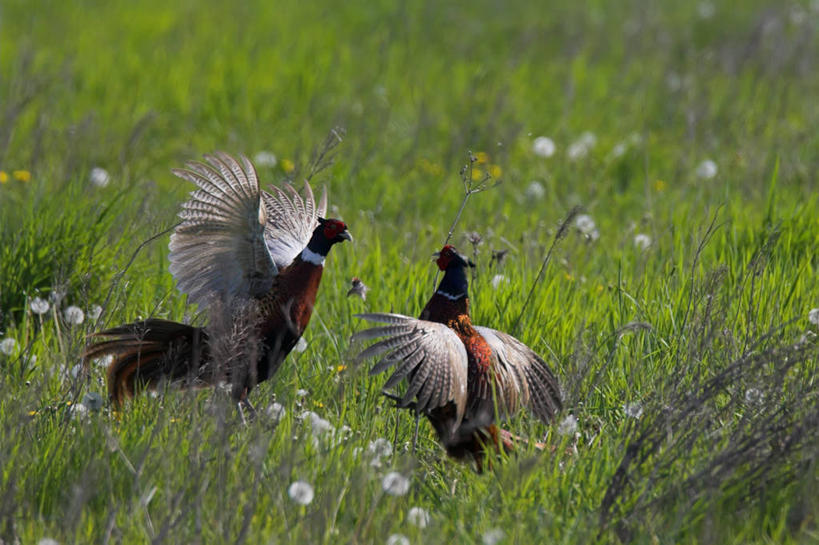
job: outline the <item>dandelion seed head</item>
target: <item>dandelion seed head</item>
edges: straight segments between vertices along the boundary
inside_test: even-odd
[[[552,139],[544,136],[538,136],[533,142],[532,149],[535,155],[546,158],[553,156],[556,150],[556,146]]]
[[[91,320],[95,321],[98,320],[103,310],[101,306],[99,305],[92,305],[88,312],[88,316]]]
[[[71,305],[65,309],[63,315],[66,322],[71,325],[79,325],[83,323],[85,318],[84,312],[79,307]]]
[[[52,538],[43,538],[38,541],[37,545],[59,545],[59,542]]]
[[[410,540],[405,536],[401,534],[392,534],[387,538],[386,545],[410,545]]]
[[[596,223],[590,215],[586,214],[579,214],[575,219],[575,225],[580,232],[585,235],[589,235],[596,230]]]
[[[306,397],[309,393],[306,389],[298,389],[296,392],[296,396],[300,398],[302,398]]]
[[[50,304],[44,298],[36,297],[30,301],[30,308],[33,313],[38,315],[42,315],[46,313],[50,308]]]
[[[572,161],[581,159],[587,156],[589,152],[596,144],[596,137],[593,133],[586,131],[575,141],[567,148],[567,156]]]
[[[808,318],[809,322],[817,326],[819,326],[819,308],[814,308],[810,310],[808,314]]]
[[[718,172],[718,168],[716,163],[712,160],[706,159],[699,164],[696,169],[696,174],[699,178],[706,179],[712,179],[716,176]]]
[[[275,154],[269,151],[258,151],[254,156],[254,162],[256,166],[267,167],[275,167],[278,162],[277,158]]]
[[[88,408],[85,404],[81,403],[77,403],[70,406],[71,415],[76,418],[82,418],[87,416],[89,412]]]
[[[489,530],[483,534],[482,539],[483,545],[496,545],[502,541],[506,534],[499,528],[495,528]]]
[[[10,337],[7,337],[0,341],[0,352],[8,356],[12,355],[15,351],[17,347],[17,343],[15,339]]]
[[[367,449],[368,453],[376,457],[388,457],[392,455],[393,450],[392,443],[388,440],[384,438],[378,438],[369,442]]]
[[[267,414],[273,421],[278,422],[286,415],[286,410],[284,406],[277,402],[275,402],[267,407],[266,412]]]
[[[382,488],[387,494],[395,496],[404,496],[409,490],[409,479],[397,472],[389,472],[382,480]]]
[[[311,503],[314,498],[314,489],[310,484],[302,480],[292,482],[288,489],[288,496],[297,504],[305,506]]]
[[[611,157],[615,158],[619,158],[623,156],[626,152],[628,148],[627,144],[624,142],[620,142],[613,147],[610,153]]]
[[[525,191],[525,197],[530,200],[538,200],[544,197],[546,192],[542,184],[538,181],[532,181],[527,187]]]
[[[430,521],[430,516],[427,510],[420,507],[412,507],[408,512],[407,516],[407,520],[412,524],[422,529],[427,527]]]
[[[303,411],[298,417],[303,421],[309,421],[311,425],[311,429],[314,436],[318,436],[334,432],[335,430],[331,423],[313,411]]]
[[[494,289],[498,289],[499,286],[503,283],[508,283],[508,279],[504,275],[500,274],[495,274],[491,280],[491,285],[492,285]]]
[[[643,413],[643,409],[642,405],[638,402],[632,402],[630,403],[626,403],[623,407],[624,412],[627,417],[635,419],[639,419]]]
[[[634,236],[634,245],[642,250],[646,249],[650,246],[652,241],[650,235],[639,233]]]
[[[558,426],[558,433],[562,435],[573,435],[577,431],[578,427],[578,421],[574,415],[569,415],[564,417]]]
[[[93,185],[99,188],[103,188],[107,186],[110,182],[110,176],[108,172],[104,169],[100,167],[93,167],[90,173],[90,180]]]

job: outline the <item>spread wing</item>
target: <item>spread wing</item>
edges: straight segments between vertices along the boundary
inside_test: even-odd
[[[282,188],[271,186],[272,193],[261,191],[262,199],[267,215],[267,221],[264,231],[266,246],[274,264],[280,269],[288,266],[307,245],[318,222],[318,218],[326,214],[327,201],[326,188],[323,189],[320,201],[316,203],[310,184],[305,180],[304,198],[288,183]]]
[[[215,295],[226,298],[258,296],[271,288],[277,269],[265,244],[265,235],[268,208],[261,206],[261,194],[255,169],[247,158],[241,156],[241,163],[225,153],[218,152],[213,155],[204,155],[205,162],[189,162],[184,169],[173,169],[174,175],[198,185],[178,215],[182,220],[170,238],[170,271],[175,278],[179,289],[187,293],[193,302],[205,304]]]
[[[501,384],[499,402],[507,414],[513,414],[521,404],[525,406],[546,423],[551,421],[562,405],[557,379],[544,360],[527,346],[513,336],[487,327],[475,326],[476,331],[487,341],[497,359],[496,371]]]
[[[402,379],[407,377],[409,385],[399,405],[406,408],[416,397],[415,408],[417,412],[426,412],[453,402],[456,407],[456,420],[453,429],[459,426],[463,417],[467,400],[467,355],[465,347],[455,332],[443,324],[418,319],[396,314],[358,314],[359,318],[388,325],[363,330],[353,335],[352,341],[370,340],[383,337],[384,339],[368,347],[355,358],[357,362],[368,358],[385,354],[370,371],[370,375],[380,373],[394,366],[395,370],[385,384],[386,389],[394,386]]]

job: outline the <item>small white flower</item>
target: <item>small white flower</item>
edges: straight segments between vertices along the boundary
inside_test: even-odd
[[[271,152],[267,151],[260,151],[254,155],[254,162],[256,166],[267,167],[275,167],[277,164],[277,159],[276,155]]]
[[[634,245],[643,250],[647,249],[651,244],[651,237],[643,233],[639,233],[634,236]]]
[[[83,323],[85,317],[83,311],[78,307],[73,305],[68,307],[64,310],[64,318],[67,323],[71,325],[78,325]]]
[[[407,516],[407,520],[412,524],[422,529],[427,527],[430,521],[430,517],[428,511],[422,508],[418,507],[412,507],[408,512]]]
[[[410,540],[405,536],[401,534],[391,534],[388,538],[385,545],[410,545]]]
[[[815,308],[810,310],[808,314],[808,318],[809,322],[815,325],[819,326],[819,308]]]
[[[99,318],[102,313],[103,310],[101,306],[97,305],[93,305],[89,310],[88,312],[88,316],[91,320],[95,321]]]
[[[496,545],[502,541],[505,536],[504,532],[500,528],[495,528],[490,530],[483,534],[482,539],[482,543],[485,545]]]
[[[303,398],[307,396],[309,392],[305,389],[298,389],[296,392],[296,396],[300,398]]]
[[[631,418],[638,419],[642,416],[643,412],[643,406],[638,402],[632,402],[624,405],[623,409],[626,416]]]
[[[109,184],[110,180],[110,176],[108,172],[104,169],[99,167],[94,167],[90,173],[90,180],[93,185],[100,188],[104,188]]]
[[[0,352],[8,356],[12,355],[15,351],[17,347],[17,343],[15,339],[8,337],[0,341]]]
[[[717,174],[718,170],[717,164],[712,160],[708,159],[701,162],[698,166],[696,170],[696,175],[703,179],[710,179],[714,178]]]
[[[568,415],[561,421],[558,427],[558,433],[562,435],[573,435],[577,431],[578,427],[578,421],[574,415]]]
[[[82,418],[87,416],[89,411],[88,407],[82,403],[77,403],[72,405],[70,410],[73,417],[78,418]]]
[[[300,480],[292,483],[288,489],[288,494],[295,503],[305,506],[311,503],[314,498],[314,489],[309,483]]]
[[[269,417],[276,422],[278,422],[285,416],[286,412],[285,407],[277,402],[275,402],[268,406],[266,410],[268,417]]]
[[[567,154],[570,160],[576,160],[584,158],[596,144],[596,136],[592,133],[587,131],[587,132],[582,133],[580,137],[568,147]]]
[[[308,344],[304,337],[300,337],[298,341],[294,347],[293,350],[299,353],[300,353],[304,352],[307,348]]]
[[[532,181],[527,187],[525,191],[525,198],[532,200],[538,200],[544,197],[545,193],[545,189],[541,183],[537,181]]]
[[[495,274],[497,275],[494,275],[491,281],[491,285],[496,289],[503,283],[508,283],[508,280],[504,275],[500,274]]]
[[[38,315],[45,314],[49,310],[50,306],[46,300],[39,297],[35,297],[30,303],[30,308],[32,312]]]
[[[92,411],[97,411],[101,409],[103,405],[103,399],[101,395],[96,392],[87,392],[83,397],[82,404]]]
[[[575,219],[575,225],[579,231],[583,234],[588,236],[596,230],[596,225],[592,217],[587,214],[579,214]]]
[[[556,147],[552,139],[541,135],[534,140],[532,148],[535,155],[546,158],[553,156],[556,150]]]
[[[756,388],[749,388],[745,393],[745,399],[746,403],[753,404],[757,404],[761,403],[764,399],[764,393]]]
[[[59,545],[59,542],[51,538],[43,538],[39,540],[37,545]]]
[[[409,490],[409,479],[397,472],[389,472],[382,480],[382,489],[388,494],[395,496],[404,496]]]

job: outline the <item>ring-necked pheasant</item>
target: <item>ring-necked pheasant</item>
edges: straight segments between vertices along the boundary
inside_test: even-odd
[[[369,373],[376,374],[395,366],[395,370],[385,384],[385,389],[391,388],[406,377],[409,388],[401,398],[387,394],[396,399],[399,407],[406,407],[426,416],[449,454],[458,459],[473,457],[480,471],[487,444],[511,451],[516,437],[496,426],[496,414],[502,418],[510,416],[524,405],[545,422],[551,421],[562,405],[556,377],[542,358],[517,339],[497,330],[473,325],[470,318],[466,268],[474,265],[448,244],[437,255],[437,266],[446,273],[418,319],[396,314],[360,314],[359,318],[385,324],[355,333],[353,342],[386,337],[359,353],[357,360],[384,355]]]
[[[229,383],[235,399],[250,407],[245,396],[256,384],[272,376],[303,333],[311,317],[323,269],[324,260],[333,244],[352,239],[343,221],[322,218],[326,210],[326,189],[317,204],[309,184],[305,182],[304,197],[289,185],[271,188],[272,193],[261,190],[255,168],[245,156],[239,161],[224,153],[205,156],[205,162],[189,162],[186,169],[173,169],[174,175],[198,185],[178,215],[182,220],[170,238],[169,268],[180,289],[188,294],[189,300],[207,308],[209,322],[205,328],[159,319],[148,319],[93,333],[93,338],[105,338],[86,347],[85,360],[111,355],[114,359],[108,368],[109,396],[117,405],[143,387],[155,388],[166,380],[185,388]]]

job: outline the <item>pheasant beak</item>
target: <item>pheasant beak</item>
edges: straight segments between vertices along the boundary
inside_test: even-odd
[[[348,241],[353,241],[353,238],[349,231],[345,230],[337,235],[341,238]]]

